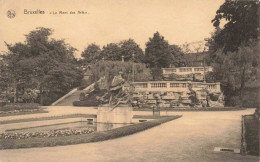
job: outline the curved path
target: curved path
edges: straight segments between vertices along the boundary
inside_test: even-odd
[[[136,134],[116,139],[101,142],[64,146],[26,149],[6,150],[0,150],[0,161],[33,161],[85,161],[167,161],[237,161],[258,161],[257,157],[249,156],[240,156],[242,155],[226,152],[213,152],[214,147],[240,148],[241,115],[246,114],[252,114],[255,109],[246,109],[248,110],[221,112],[168,112],[168,114],[183,114],[182,118],[172,121],[150,129]],[[145,114],[150,112],[140,112],[137,114]]]

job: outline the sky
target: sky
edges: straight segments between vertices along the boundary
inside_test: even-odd
[[[213,32],[214,28],[211,22],[215,15],[217,10],[224,0],[0,0],[0,51],[7,51],[4,41],[14,44],[18,42],[24,42],[26,34],[38,27],[44,27],[51,28],[55,31],[51,37],[57,39],[65,39],[65,42],[78,49],[75,56],[79,58],[81,53],[89,44],[94,43],[98,44],[101,48],[108,43],[117,43],[122,40],[126,40],[130,38],[134,39],[136,43],[138,43],[142,49],[145,49],[145,45],[157,30],[170,44],[180,45],[187,43],[202,41],[206,38],[210,37],[211,32]],[[30,11],[44,11],[44,14],[25,14],[25,10]],[[8,10],[13,10],[16,14],[14,18],[8,18],[7,13]],[[78,14],[78,11],[83,11],[88,14]],[[60,11],[64,12],[68,12],[68,14],[59,14]],[[70,12],[74,12],[77,14],[70,14]],[[50,14],[56,12],[58,14]]]

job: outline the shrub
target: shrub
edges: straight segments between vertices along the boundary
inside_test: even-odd
[[[87,98],[84,92],[82,92],[81,94],[80,92],[79,100],[82,101],[86,100]]]
[[[84,100],[86,101],[75,101],[73,102],[73,106],[98,106],[100,103],[99,102],[95,100],[96,101],[91,101],[91,102]]]

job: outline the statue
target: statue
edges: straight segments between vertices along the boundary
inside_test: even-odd
[[[110,88],[109,92],[104,95],[105,96],[100,97],[100,101],[108,95],[109,99],[109,105],[113,108],[112,110],[118,106],[120,104],[128,104],[132,101],[130,101],[131,96],[130,93],[130,89],[123,89],[123,85],[125,84],[125,81],[122,76],[123,72],[120,71],[118,75],[113,78]]]

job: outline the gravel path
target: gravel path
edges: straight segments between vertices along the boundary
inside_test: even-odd
[[[172,121],[150,129],[136,134],[112,140],[94,143],[54,147],[9,150],[0,150],[0,158],[2,162],[13,161],[17,162],[22,161],[84,161],[84,162],[89,161],[193,161],[197,162],[204,161],[244,161],[248,162],[253,161],[258,161],[257,157],[251,156],[240,156],[242,155],[226,152],[213,152],[214,147],[240,148],[241,114],[250,114],[254,112],[254,109],[246,109],[248,110],[220,112],[168,112],[168,114],[183,114],[182,118]],[[147,114],[151,112],[138,112],[135,114]]]

